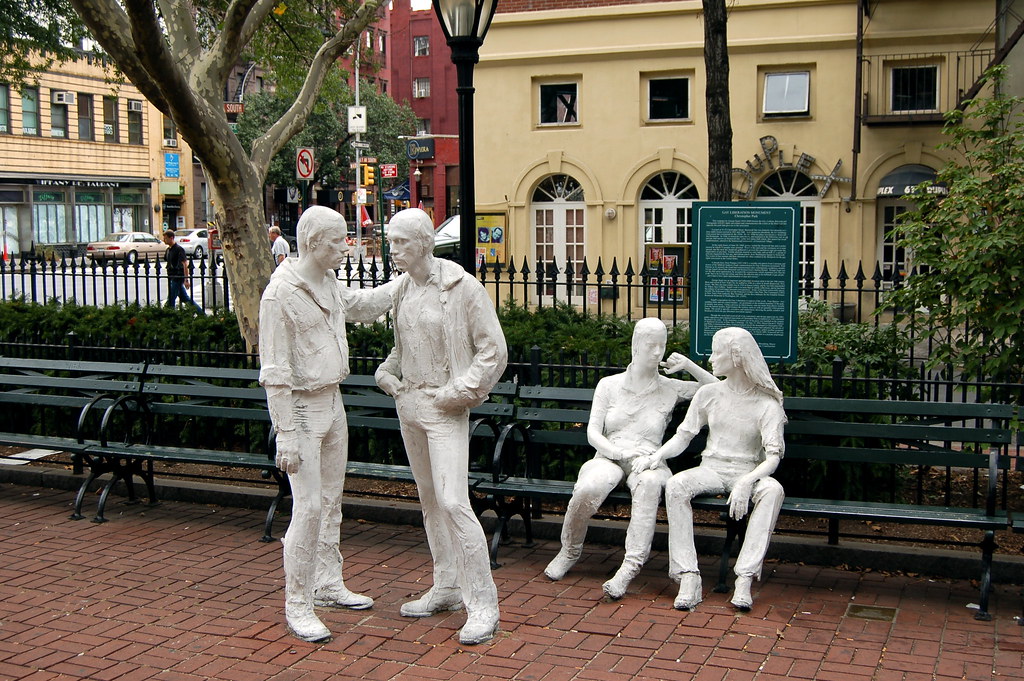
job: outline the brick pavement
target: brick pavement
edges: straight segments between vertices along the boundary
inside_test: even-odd
[[[4,484],[0,489],[0,679],[42,681],[60,679],[135,680],[318,681],[323,679],[414,680],[631,681],[635,679],[889,681],[1024,679],[1024,632],[1014,619],[1020,605],[1017,587],[997,586],[992,601],[993,622],[976,622],[966,605],[976,599],[977,589],[969,582],[775,563],[766,564],[764,581],[755,584],[755,607],[748,615],[734,613],[725,594],[706,593],[705,602],[692,614],[674,611],[664,552],[656,552],[623,601],[603,602],[600,587],[620,561],[621,548],[590,546],[582,562],[561,582],[551,583],[540,572],[557,548],[554,542],[507,549],[494,576],[501,596],[502,630],[491,645],[467,647],[456,642],[465,615],[458,612],[420,620],[399,617],[399,604],[429,586],[429,555],[420,528],[358,521],[342,525],[348,585],[374,596],[377,605],[370,611],[322,611],[335,639],[323,646],[299,642],[284,631],[280,546],[258,542],[261,512],[166,501],[157,508],[131,506],[104,525],[67,520],[73,495],[63,491]],[[705,585],[714,572],[708,558]]]

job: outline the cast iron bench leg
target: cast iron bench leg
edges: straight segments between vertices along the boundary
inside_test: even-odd
[[[84,498],[93,481],[97,478],[97,472],[91,468],[89,474],[78,490],[75,501],[73,513],[71,514],[70,519],[75,520],[79,520],[85,518],[81,511]]]
[[[722,512],[726,523],[726,534],[720,559],[718,582],[712,590],[716,593],[725,593],[729,592],[728,576],[733,544],[738,540],[742,542],[745,535],[746,525],[745,519],[737,521],[730,517],[727,512]]]
[[[108,521],[104,516],[105,506],[110,493],[115,484],[121,477],[120,473],[115,470],[110,479],[104,487],[97,505],[97,514],[91,521],[95,523],[104,523]]]
[[[990,530],[985,532],[984,538],[981,544],[983,553],[982,560],[982,574],[980,588],[979,610],[974,616],[975,620],[987,621],[991,621],[992,617],[988,609],[991,586],[991,574],[993,553],[996,547],[996,543],[994,540],[994,531]]]
[[[278,482],[278,491],[271,503],[266,516],[264,530],[264,534],[260,539],[261,542],[266,543],[272,542],[274,539],[272,532],[272,525],[278,509],[281,502],[290,490],[289,484],[287,479],[284,475],[277,471],[273,471],[272,474]]]

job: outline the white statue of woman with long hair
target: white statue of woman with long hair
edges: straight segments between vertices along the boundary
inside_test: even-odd
[[[691,499],[700,494],[729,493],[729,514],[738,521],[750,512],[746,534],[734,568],[736,579],[731,603],[741,611],[752,608],[751,584],[754,577],[759,577],[767,549],[784,497],[782,485],[771,477],[784,454],[783,430],[786,422],[782,394],[773,381],[763,356],[753,336],[745,329],[730,327],[719,330],[713,337],[711,358],[712,372],[726,380],[699,388],[677,433],[653,454],[634,461],[634,471],[645,470],[681,453],[705,425],[709,428],[708,440],[699,466],[678,473],[667,482],[665,493],[669,524],[669,574],[680,586],[674,605],[676,609],[691,610],[702,601],[702,587],[694,541]]]

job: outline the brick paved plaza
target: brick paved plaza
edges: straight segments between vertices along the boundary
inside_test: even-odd
[[[348,585],[377,599],[372,611],[320,611],[336,637],[325,645],[301,643],[286,633],[283,623],[283,576],[279,543],[259,543],[262,512],[169,501],[156,507],[112,505],[107,524],[68,520],[73,493],[4,483],[0,490],[0,679],[37,681],[65,679],[284,681],[336,679],[622,681],[637,679],[893,681],[1024,679],[1024,630],[1015,621],[1021,605],[1019,587],[996,585],[992,601],[993,622],[976,622],[967,606],[978,598],[971,581],[853,572],[798,564],[768,563],[763,581],[755,584],[755,607],[749,614],[738,614],[728,605],[728,595],[709,593],[713,565],[709,558],[705,570],[706,601],[692,614],[674,611],[664,552],[656,552],[623,601],[603,602],[601,585],[621,559],[621,547],[590,546],[582,561],[562,582],[552,583],[540,573],[558,545],[544,540],[532,548],[508,547],[494,576],[501,596],[502,630],[490,645],[466,647],[456,640],[465,615],[456,613],[419,620],[400,617],[399,604],[430,586],[430,559],[420,527],[347,520],[342,528]]]

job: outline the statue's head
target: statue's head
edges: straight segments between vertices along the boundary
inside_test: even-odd
[[[418,208],[411,208],[400,211],[393,216],[388,223],[386,235],[388,240],[392,259],[397,267],[402,270],[407,270],[411,262],[424,258],[432,257],[435,239],[433,220],[426,212]]]
[[[656,342],[660,341],[663,346],[667,341],[667,328],[664,322],[660,319],[652,317],[648,317],[637,321],[634,327],[632,338],[632,354],[635,355],[642,341],[652,341]]]
[[[296,234],[299,253],[300,258],[307,254],[312,253],[327,235],[339,231],[343,236],[347,234],[347,225],[343,216],[336,211],[324,206],[310,206],[304,210],[297,223]]]
[[[712,351],[727,354],[733,366],[739,371],[743,372],[750,381],[762,392],[782,402],[782,394],[771,377],[770,372],[761,350],[755,338],[748,330],[738,327],[725,327],[715,333],[712,340]]]

